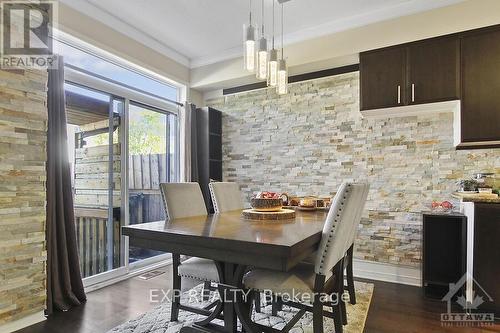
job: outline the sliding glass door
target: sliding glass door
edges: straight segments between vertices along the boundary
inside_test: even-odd
[[[69,152],[72,174],[72,183],[76,216],[75,221],[81,272],[86,287],[100,284],[146,266],[163,264],[170,254],[129,247],[128,238],[121,235],[121,226],[165,219],[159,186],[163,182],[176,181],[179,169],[178,138],[178,102],[181,86],[160,76],[69,36],[61,36],[53,42],[59,54],[65,56],[66,104],[68,119]]]
[[[176,116],[163,110],[144,105],[139,103],[131,102],[128,111],[129,119],[128,126],[128,175],[129,225],[151,222],[165,219],[165,212],[159,186],[162,183],[169,182],[175,180],[176,142],[175,128]],[[135,263],[164,253],[161,252],[129,246],[129,263]]]
[[[103,282],[110,278],[128,273],[131,268],[142,267],[169,259],[170,254],[129,246],[127,238],[121,236],[121,226],[125,225],[151,222],[165,219],[165,212],[160,191],[160,183],[178,181],[178,121],[177,116],[168,105],[144,96],[144,102],[137,102],[139,95],[133,95],[133,100],[127,97],[128,90],[98,82],[89,82],[89,87],[77,82],[78,74],[73,78],[73,74],[67,75],[72,78],[66,82],[66,106],[68,118],[69,156],[72,173],[72,185],[74,197],[75,221],[81,272],[86,286]]]
[[[74,201],[75,223],[81,274],[85,278],[117,269],[123,265],[123,253],[121,243],[120,230],[122,215],[120,190],[121,186],[121,121],[123,113],[123,99],[118,99],[109,94],[73,84],[66,83],[65,88],[66,105],[68,128],[68,153],[71,170]]]

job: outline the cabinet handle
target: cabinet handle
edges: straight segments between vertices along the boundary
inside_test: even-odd
[[[401,87],[402,86],[398,85],[398,89],[397,93],[398,93],[397,103],[400,104],[401,102]]]
[[[415,84],[412,84],[411,89],[412,87],[412,102],[416,101],[415,100]]]

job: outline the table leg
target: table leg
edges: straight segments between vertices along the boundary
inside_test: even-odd
[[[233,263],[216,262],[219,274],[219,283],[218,288],[222,303],[222,306],[219,308],[209,317],[188,327],[184,327],[179,331],[182,333],[191,333],[195,332],[202,333],[232,333],[237,332],[237,326],[239,309],[245,309],[249,312],[244,303],[238,310],[237,302],[244,302],[244,296],[241,291],[242,279],[246,270],[246,266],[231,264]],[[224,320],[224,326],[212,324],[212,320],[219,316],[222,312]],[[253,330],[246,329],[246,332],[253,332]],[[247,312],[246,317],[249,317]]]
[[[225,332],[232,333],[237,331],[237,317],[234,308],[234,302],[235,302],[233,289],[236,285],[234,282],[236,265],[228,263],[224,264],[224,278],[223,282],[219,284],[219,289],[221,297],[223,304],[224,324]]]

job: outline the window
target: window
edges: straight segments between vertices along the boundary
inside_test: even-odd
[[[147,94],[157,96],[172,101],[178,101],[178,88],[145,75],[123,65],[119,65],[111,61],[85,51],[82,46],[79,48],[65,41],[55,41],[55,46],[58,53],[64,56],[65,65],[71,68],[82,69],[99,77],[103,77],[109,80],[114,81],[125,86],[132,87]]]
[[[71,42],[55,40],[59,54],[64,56],[66,82],[65,86],[69,157],[71,166],[75,209],[75,220],[81,269],[85,284],[90,285],[128,272],[130,266],[140,266],[166,259],[166,254],[159,252],[130,247],[120,232],[121,225],[143,223],[164,219],[165,215],[159,187],[160,182],[177,181],[179,172],[178,99],[180,87],[144,72],[126,62],[121,63],[116,57],[107,58],[106,54],[83,43],[79,44],[72,37]]]

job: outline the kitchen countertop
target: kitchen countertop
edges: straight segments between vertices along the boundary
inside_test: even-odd
[[[498,198],[483,198],[477,197],[479,198],[460,198],[463,202],[467,202],[482,203],[500,203],[500,197]]]

